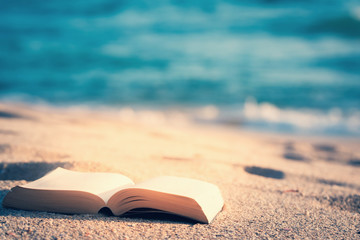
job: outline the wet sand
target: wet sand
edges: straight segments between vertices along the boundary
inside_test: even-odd
[[[219,185],[225,201],[225,208],[211,224],[201,224],[168,215],[140,215],[120,217],[110,216],[106,213],[91,215],[69,215],[41,212],[34,212],[0,208],[0,238],[91,239],[159,239],[168,238],[191,239],[207,238],[228,239],[309,238],[360,239],[360,139],[333,137],[304,137],[243,131],[236,128],[198,125],[192,123],[154,120],[151,116],[125,116],[113,110],[92,110],[0,103],[0,192],[1,200],[12,187],[37,179],[58,166],[80,171],[101,171],[122,173],[137,182],[161,175],[171,175],[201,179]]]

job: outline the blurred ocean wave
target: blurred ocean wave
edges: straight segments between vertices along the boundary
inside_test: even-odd
[[[146,124],[162,124],[166,123],[181,124],[187,124],[193,122],[204,124],[219,124],[227,126],[236,127],[260,131],[288,133],[300,135],[333,135],[358,137],[360,134],[360,112],[357,108],[350,112],[345,113],[340,109],[334,108],[324,112],[312,109],[290,109],[292,108],[281,109],[270,103],[257,103],[255,99],[249,98],[243,105],[221,108],[211,105],[197,107],[157,108],[130,107],[110,108],[106,108],[107,112],[111,112],[124,121],[140,121]]]
[[[212,105],[219,115],[212,122],[239,122],[253,128],[285,131],[359,135],[360,83],[360,5],[358,1],[325,0],[309,1],[283,1],[279,0],[245,1],[132,1],[98,0],[69,2],[65,1],[10,1],[0,0],[0,99],[7,99],[35,102],[45,102],[58,105],[100,105],[121,108],[128,106],[144,107],[150,109],[186,109],[187,118],[198,119],[202,109]],[[249,97],[258,101],[251,109],[258,115],[249,115]],[[339,113],[335,119],[334,112]]]
[[[250,101],[245,104],[243,114],[244,118],[248,123],[247,125],[254,128],[266,130],[270,130],[284,132],[290,132],[299,134],[318,135],[326,134],[333,135],[337,135],[360,136],[360,113],[359,109],[354,109],[345,114],[340,108],[333,108],[325,112],[312,109],[281,109],[271,104],[267,103],[257,104],[256,102]]]

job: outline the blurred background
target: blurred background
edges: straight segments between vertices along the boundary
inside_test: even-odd
[[[275,131],[305,134],[360,136],[360,1],[326,0],[287,1],[275,0],[229,1],[204,0],[194,1],[129,1],[107,0],[50,1],[0,0],[0,100],[5,101],[18,101],[68,106],[105,107],[135,111],[148,110],[165,113],[177,111],[190,119],[203,122],[226,124],[263,131]]]

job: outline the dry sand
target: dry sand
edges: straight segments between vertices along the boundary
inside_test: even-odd
[[[246,132],[233,128],[224,128],[167,121],[153,121],[151,115],[119,115],[116,111],[104,110],[58,109],[46,107],[1,103],[0,108],[0,201],[11,187],[36,179],[58,166],[81,171],[105,171],[122,173],[137,182],[161,175],[172,175],[196,178],[217,184],[221,190],[226,204],[224,209],[211,224],[200,224],[168,216],[115,217],[102,214],[88,215],[69,215],[0,208],[0,238],[89,239],[161,239],[165,238],[194,239],[257,239],[288,238],[301,239],[305,238],[360,239],[360,139],[300,137]]]

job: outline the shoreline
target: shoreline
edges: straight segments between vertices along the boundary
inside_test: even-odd
[[[242,129],[186,122],[156,121],[135,116],[127,118],[110,111],[88,110],[84,111],[74,108],[62,108],[0,103],[0,174],[1,200],[10,188],[30,181],[58,166],[80,171],[98,171],[122,173],[137,182],[161,175],[170,175],[194,178],[217,184],[222,191],[226,207],[210,225],[193,224],[165,217],[165,219],[116,217],[99,215],[70,215],[14,210],[1,207],[0,216],[2,223],[0,238],[115,238],[150,238],[154,239],[165,238],[313,238],[360,238],[360,174],[360,139],[322,136],[313,137],[250,132]]]
[[[198,127],[203,127],[218,128],[224,130],[246,132],[256,134],[290,137],[309,139],[354,139],[352,140],[360,139],[360,135],[356,133],[351,134],[347,132],[338,133],[310,131],[310,129],[296,129],[295,125],[292,130],[274,126],[268,126],[262,125],[256,126],[257,123],[246,120],[239,110],[241,105],[232,107],[225,111],[226,117],[222,117],[222,108],[212,105],[202,105],[190,107],[188,106],[167,106],[163,107],[150,105],[124,105],[116,106],[97,104],[92,105],[86,104],[77,104],[73,105],[65,104],[53,104],[45,102],[35,102],[27,103],[23,101],[17,101],[0,99],[0,106],[11,106],[20,109],[32,109],[37,111],[59,113],[63,112],[77,114],[86,114],[97,113],[105,117],[112,117],[121,121],[134,121],[149,124],[162,124],[178,126],[185,125],[190,125]],[[235,116],[229,116],[228,113],[233,111],[237,109]],[[300,112],[305,110],[316,113],[318,111],[307,109],[298,109]],[[284,108],[284,110],[293,110]],[[261,124],[270,124],[264,122]]]

